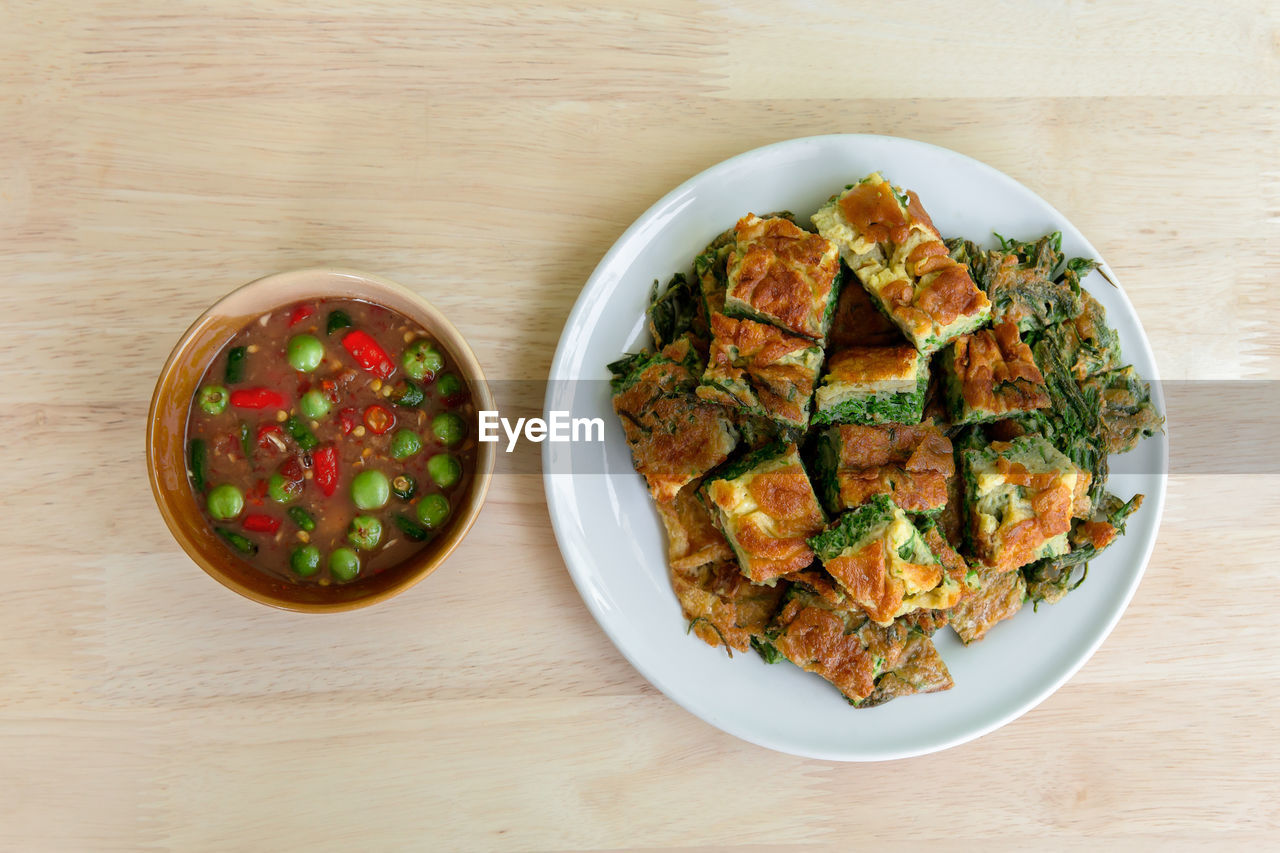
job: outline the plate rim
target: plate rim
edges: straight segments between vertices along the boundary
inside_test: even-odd
[[[935,743],[873,755],[856,750],[812,750],[788,748],[728,724],[686,704],[661,673],[635,659],[616,634],[602,608],[588,592],[587,579],[569,556],[567,521],[554,502],[564,489],[550,470],[553,445],[545,442],[540,453],[544,494],[557,548],[580,598],[611,643],[644,679],[685,711],[726,734],[773,751],[818,760],[867,763],[899,760],[940,752],[975,740],[1011,723],[1040,705],[1080,671],[1109,637],[1128,608],[1146,572],[1160,532],[1166,502],[1170,433],[1167,408],[1155,355],[1140,317],[1109,264],[1074,223],[1035,191],[991,165],[954,149],[915,139],[882,134],[831,133],[790,138],[749,149],[709,165],[664,194],[635,219],[611,245],[584,282],[560,332],[548,376],[548,385],[543,401],[544,414],[555,408],[560,383],[577,377],[563,375],[571,341],[566,335],[580,323],[602,276],[658,214],[696,185],[721,171],[729,171],[743,160],[762,157],[772,150],[821,143],[857,144],[865,140],[878,140],[907,147],[919,147],[962,159],[991,178],[1026,194],[1078,234],[1090,256],[1099,260],[1102,272],[1113,283],[1137,330],[1138,341],[1152,366],[1148,380],[1153,401],[1165,418],[1157,490],[1145,498],[1144,508],[1152,513],[1152,533],[1142,544],[1136,570],[1103,627],[1057,677],[1027,700],[982,725]]]

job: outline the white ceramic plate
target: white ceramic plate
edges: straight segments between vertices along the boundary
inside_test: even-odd
[[[688,269],[698,250],[745,213],[788,209],[805,218],[841,187],[877,169],[896,184],[916,190],[943,236],[963,236],[993,246],[992,231],[1025,239],[1060,229],[1067,256],[1100,257],[1077,229],[1044,200],[997,170],[957,153],[920,142],[891,137],[839,135],[796,139],[760,148],[720,163],[679,186],[651,207],[618,240],[590,276],[566,323],[551,370],[546,409],[605,419],[605,441],[544,444],[544,485],[557,541],[577,588],[603,630],[639,672],[670,698],[714,726],[753,743],[797,755],[837,760],[881,760],[929,753],[968,741],[1009,722],[1041,702],[1083,665],[1117,623],[1140,580],[1152,549],[1164,505],[1168,439],[1163,435],[1146,439],[1131,453],[1114,457],[1109,489],[1124,498],[1141,491],[1147,499],[1121,539],[1091,565],[1087,582],[1057,605],[1025,608],[972,647],[964,647],[948,628],[935,637],[956,684],[949,692],[902,698],[873,709],[855,710],[826,682],[787,663],[767,665],[753,653],[728,656],[688,634],[667,576],[664,533],[641,477],[633,470],[621,428],[610,406],[606,363],[649,344],[644,315],[652,283]],[[1125,358],[1147,379],[1158,379],[1154,357],[1136,314],[1124,293],[1093,272],[1085,282],[1119,332]],[[1153,401],[1164,411],[1159,385],[1153,382]]]

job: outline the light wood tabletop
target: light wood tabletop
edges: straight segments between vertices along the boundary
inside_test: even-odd
[[[535,447],[503,460],[478,526],[444,567],[420,586],[370,610],[324,617],[274,612],[215,585],[174,543],[151,498],[143,455],[147,404],[162,361],[190,321],[231,287],[273,271],[320,264],[387,275],[428,296],[468,335],[509,413],[535,413],[561,327],[589,272],[628,224],[671,187],[726,157],[769,142],[826,132],[872,132],[926,140],[980,159],[1024,183],[1072,219],[1114,267],[1148,332],[1163,376],[1171,380],[1280,379],[1280,347],[1266,317],[1280,308],[1280,6],[1267,0],[1024,4],[928,0],[905,7],[866,3],[280,2],[0,2],[0,312],[3,544],[0,652],[0,849],[428,850],[789,849],[876,847],[1238,849],[1275,846],[1280,830],[1280,665],[1269,620],[1280,542],[1276,448],[1221,440],[1232,412],[1169,413],[1174,456],[1164,523],[1144,581],[1120,625],[1082,670],[1042,705],[996,732],[938,755],[881,764],[838,764],[778,754],[732,738],[689,714],[651,687],[610,644],[574,590],[550,529]],[[1178,446],[1257,457],[1256,472],[1223,474]]]

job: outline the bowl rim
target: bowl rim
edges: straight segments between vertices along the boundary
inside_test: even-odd
[[[421,294],[382,276],[348,268],[323,266],[298,268],[264,275],[235,287],[210,304],[178,337],[157,377],[148,409],[146,432],[146,458],[149,483],[159,511],[176,543],[201,570],[225,587],[252,601],[282,610],[307,613],[343,612],[367,607],[393,597],[416,585],[442,565],[472,529],[486,501],[496,460],[496,445],[490,442],[478,442],[477,463],[465,502],[466,511],[448,530],[442,546],[419,568],[405,573],[402,578],[367,595],[333,602],[306,602],[274,597],[244,584],[209,564],[171,502],[177,497],[161,486],[156,429],[158,413],[166,402],[164,391],[173,384],[175,372],[181,368],[180,359],[197,332],[223,313],[220,309],[236,296],[248,290],[295,284],[298,280],[315,279],[318,284],[328,280],[343,279],[393,293],[418,307],[426,321],[420,324],[434,335],[451,339],[446,348],[453,355],[473,395],[477,411],[496,409],[484,371],[467,340],[443,312]],[[386,307],[375,293],[353,297]],[[297,297],[282,301],[279,307],[297,301]]]

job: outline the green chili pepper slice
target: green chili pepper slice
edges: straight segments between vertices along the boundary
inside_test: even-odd
[[[308,427],[296,416],[290,416],[285,423],[285,428],[296,442],[301,450],[308,451],[315,449],[318,445],[318,440]]]
[[[394,495],[399,498],[406,501],[412,498],[416,492],[417,488],[416,480],[412,476],[405,474],[401,474],[391,479],[391,490]]]
[[[306,509],[298,506],[288,508],[287,513],[289,516],[300,529],[309,532],[314,531],[316,524],[314,519]]]
[[[251,555],[256,554],[258,549],[257,545],[247,538],[225,528],[217,527],[214,531],[236,550],[242,554]]]
[[[191,480],[196,492],[204,492],[206,480],[207,447],[205,441],[197,438],[190,441],[188,451],[188,461]]]
[[[241,346],[231,349],[228,354],[228,358],[225,371],[225,380],[227,384],[231,384],[241,381],[244,371],[244,364],[247,354],[246,347]]]
[[[424,400],[424,392],[420,387],[407,380],[403,380],[395,385],[390,399],[397,405],[408,408],[419,406]]]
[[[326,324],[326,334],[332,335],[335,332],[341,329],[350,327],[352,322],[349,316],[345,311],[340,310],[336,310],[331,312],[328,316]]]
[[[401,514],[397,514],[394,519],[397,525],[407,538],[413,541],[423,541],[427,538],[429,534],[427,530],[407,517]]]

